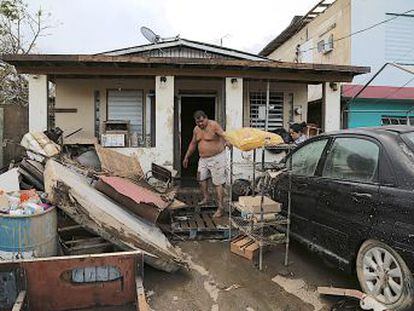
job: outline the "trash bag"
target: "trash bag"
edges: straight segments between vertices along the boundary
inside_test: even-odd
[[[268,132],[253,128],[246,127],[240,129],[228,131],[224,133],[225,139],[229,142],[234,146],[243,151],[248,151],[268,145],[276,145],[283,144],[284,142],[281,136],[273,133]]]

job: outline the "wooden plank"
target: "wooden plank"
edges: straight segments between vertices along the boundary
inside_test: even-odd
[[[196,223],[195,221],[191,219],[192,220],[187,221],[189,222],[189,228],[192,229],[196,229],[198,228]]]
[[[201,213],[202,217],[206,224],[209,229],[216,229],[216,227],[213,222],[210,216],[206,213]]]
[[[181,228],[182,229],[186,230],[189,229],[189,225],[187,220],[182,221],[180,222]]]
[[[206,227],[205,223],[204,222],[200,216],[201,215],[197,214],[194,217],[196,222],[199,229],[205,229]]]
[[[26,296],[26,291],[20,291],[15,302],[13,306],[12,311],[19,311],[23,310],[25,298]]]
[[[146,300],[145,292],[143,284],[142,277],[140,276],[136,276],[136,287],[137,297],[136,310],[139,311],[149,311],[150,309],[148,304]]]

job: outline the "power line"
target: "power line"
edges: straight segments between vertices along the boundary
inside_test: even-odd
[[[370,30],[383,24],[387,23],[400,17],[405,14],[412,12],[414,12],[414,8],[409,10],[402,13],[397,14],[391,18],[384,20],[365,28],[359,30],[344,36],[337,39],[334,39],[333,42],[337,42],[348,38],[353,36]],[[318,48],[318,46],[315,46],[313,47],[299,52],[307,52]],[[328,43],[324,43],[324,47],[327,44],[329,44],[329,41]]]

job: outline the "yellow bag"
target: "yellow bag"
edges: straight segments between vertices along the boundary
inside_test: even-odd
[[[240,129],[228,131],[224,133],[226,140],[234,146],[243,151],[249,151],[267,145],[276,145],[283,144],[284,142],[281,136],[273,133],[268,132],[253,128],[246,127]]]

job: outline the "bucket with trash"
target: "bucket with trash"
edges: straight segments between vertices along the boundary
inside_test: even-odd
[[[58,245],[57,238],[57,214],[54,206],[47,203],[44,197],[44,193],[39,193],[34,190],[21,190],[9,192],[0,192],[0,260],[9,260],[27,258],[51,256],[57,255],[57,249]]]

